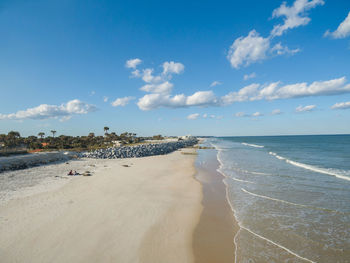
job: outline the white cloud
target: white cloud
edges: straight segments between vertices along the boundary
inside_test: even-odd
[[[260,62],[270,57],[286,54],[292,55],[300,51],[300,49],[290,49],[280,43],[274,44],[272,42],[273,38],[277,36],[281,36],[286,30],[308,24],[310,19],[305,12],[319,5],[324,4],[323,0],[296,0],[291,7],[288,7],[284,1],[281,6],[273,11],[272,17],[275,18],[284,17],[283,24],[275,25],[269,36],[267,37],[260,36],[255,30],[251,30],[246,37],[241,36],[235,40],[229,49],[227,57],[233,67],[237,69],[243,66],[247,66],[253,63]]]
[[[197,113],[193,113],[195,114],[191,114],[187,116],[187,119],[192,120],[198,119],[197,118],[201,115]]]
[[[140,90],[147,92],[156,93],[170,93],[172,89],[173,85],[173,84],[167,81],[164,82],[159,84],[147,84],[140,88]]]
[[[347,16],[343,22],[341,22],[341,23],[338,27],[334,32],[330,32],[328,29],[325,33],[324,36],[329,36],[336,39],[344,38],[350,35],[350,11]]]
[[[223,84],[219,81],[213,81],[210,85],[210,87],[214,87],[220,85],[221,85]]]
[[[256,112],[252,114],[252,117],[258,117],[263,116],[263,114],[259,112]]]
[[[218,116],[211,114],[213,115],[209,115],[205,113],[205,114],[202,115],[203,120],[204,119],[207,119],[208,117],[212,119],[216,119],[220,120],[223,119],[223,116],[220,115]],[[201,118],[200,114],[196,113],[192,114],[191,114],[187,116],[187,119],[194,120],[194,119],[198,119],[200,116]]]
[[[214,105],[218,103],[217,99],[213,92],[211,91],[200,91],[196,92],[192,95],[187,97],[186,102],[186,106],[203,106]]]
[[[128,68],[136,69],[137,66],[142,63],[142,60],[137,58],[133,59],[127,60],[125,66]]]
[[[0,114],[0,120],[6,120],[4,119],[14,120],[35,119],[33,120],[43,119],[56,118],[60,117],[63,120],[67,120],[73,115],[82,114],[86,114],[90,112],[96,111],[96,107],[94,105],[88,104],[77,99],[68,102],[64,104],[58,105],[54,105],[42,104],[36,107],[25,110],[19,111],[15,113],[7,114]]]
[[[238,112],[234,115],[237,117],[244,117],[247,115],[243,112]]]
[[[255,83],[247,86],[236,92],[232,92],[222,97],[222,103],[226,104],[230,104],[236,102],[248,101],[263,100],[263,99],[268,100],[284,99],[302,97],[317,96],[321,96],[341,94],[350,93],[350,84],[345,85],[346,83],[346,77],[325,81],[315,81],[309,85],[305,82],[281,86],[281,82],[275,82],[268,84],[261,85]]]
[[[64,122],[69,120],[73,117],[71,116],[65,116],[61,118],[60,119],[59,121],[61,122]]]
[[[145,68],[147,69],[144,69],[141,76],[142,76],[142,80],[147,83],[157,83],[161,81],[162,81],[162,77],[160,76],[154,76],[153,73],[154,70],[149,68]]]
[[[281,110],[280,109],[276,109],[272,111],[271,114],[273,115],[277,115],[282,114]]]
[[[108,102],[109,98],[110,97],[104,96],[103,99],[104,102]]]
[[[256,73],[254,72],[250,74],[245,74],[243,78],[245,80],[251,79],[256,77]]]
[[[242,65],[247,66],[252,63],[263,60],[267,57],[267,53],[270,48],[270,39],[261,37],[255,30],[249,32],[248,36],[244,37],[240,37],[235,40],[231,46],[228,53],[227,57],[233,67],[237,69]]]
[[[163,65],[163,74],[170,74],[174,73],[175,74],[179,74],[183,72],[184,70],[184,65],[181,63],[176,63],[172,61],[168,62],[164,62]]]
[[[230,104],[235,102],[239,102],[251,100],[252,97],[257,96],[255,95],[259,93],[259,89],[260,85],[261,84],[253,83],[241,89],[237,92],[232,92],[222,97],[222,102],[225,104]]]
[[[141,110],[149,110],[156,109],[161,107],[172,108],[186,107],[195,106],[202,106],[202,107],[218,105],[218,100],[212,91],[199,91],[190,96],[186,96],[182,94],[171,96],[167,94],[156,93],[148,94],[139,99],[137,104]]]
[[[334,104],[331,108],[332,109],[349,109],[350,107],[350,101],[346,102],[342,102]]]
[[[283,17],[283,24],[279,24],[274,26],[273,30],[271,32],[271,36],[281,36],[286,30],[306,25],[312,20],[307,16],[306,11],[310,10],[318,5],[323,5],[325,1],[321,0],[296,0],[292,6],[288,7],[284,1],[279,8],[273,10],[272,17],[274,18]]]
[[[282,44],[280,43],[278,43],[272,47],[270,51],[272,54],[281,55],[287,54],[291,55],[295,55],[293,54],[300,52],[300,49],[289,49],[288,47],[280,45]]]
[[[131,96],[128,97],[118,98],[110,104],[114,107],[118,107],[119,106],[123,107],[127,105],[131,100],[136,99],[133,97],[129,97]]]
[[[215,95],[212,91],[198,91],[188,97],[183,94],[171,95],[171,92],[174,85],[170,81],[173,74],[181,74],[184,70],[184,64],[178,63],[171,61],[162,63],[163,70],[161,74],[153,75],[154,69],[150,68],[143,69],[142,71],[138,70],[132,71],[132,76],[140,78],[147,84],[140,88],[141,90],[149,93],[139,99],[137,105],[142,110],[150,110],[162,107],[175,108],[179,107],[200,106],[204,107],[218,104],[219,102]]]
[[[296,108],[296,112],[309,112],[315,109],[316,107],[316,105],[312,105],[302,106],[301,105]]]
[[[233,67],[237,69],[243,66],[247,66],[253,63],[261,61],[273,56],[277,56],[285,54],[289,54],[292,55],[300,51],[299,49],[294,49],[292,50],[287,47],[282,46],[280,42],[271,47],[271,37],[265,38],[259,35],[259,33],[252,29],[246,37],[240,37],[235,40],[231,46],[228,53],[227,58],[230,62]]]

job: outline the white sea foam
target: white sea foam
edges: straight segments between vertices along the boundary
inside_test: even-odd
[[[261,172],[250,171],[241,169],[239,170],[245,173],[247,173],[259,175],[270,175],[272,174]]]
[[[312,171],[320,173],[334,176],[341,179],[350,181],[350,177],[345,175],[341,174],[341,171],[337,171],[330,169],[322,168],[315,166],[310,165],[301,163],[287,159],[287,158],[280,156],[273,152],[270,152],[268,153],[274,156],[278,159],[283,160],[288,163],[295,166]]]
[[[242,222],[240,222],[237,216],[237,213],[229,199],[229,187],[227,183],[226,183],[224,179],[223,181],[226,187],[226,198],[229,205],[232,211],[237,223],[238,223],[239,229],[236,233],[234,237],[235,253],[235,261],[233,262],[237,263],[238,247],[238,245],[237,238],[241,231],[243,229],[256,236],[280,248],[284,250],[298,258],[308,262],[314,263],[318,263],[316,262],[301,256],[287,248],[279,244],[256,233],[242,225]],[[218,147],[214,145],[213,145],[217,150],[217,159],[220,164],[219,168],[216,170],[219,172],[225,177],[229,177],[225,175],[226,174],[221,171],[221,168],[223,168],[224,164],[220,158],[220,153],[222,150]]]
[[[246,146],[248,146],[258,148],[263,148],[265,147],[261,145],[251,144],[243,142],[242,144]]]
[[[328,212],[335,213],[339,213],[343,214],[344,213],[336,210],[335,210],[319,207],[307,205],[300,204],[287,201],[270,197],[262,195],[257,194],[250,192],[243,188],[241,188],[242,191],[253,196],[254,196],[270,200],[279,202],[284,203],[291,205],[308,208],[314,209],[321,210]]]
[[[226,198],[229,205],[232,211],[237,223],[240,228],[239,229],[236,233],[234,237],[235,253],[235,261],[233,262],[237,263],[238,247],[238,245],[237,238],[241,231],[241,229],[243,229],[256,236],[280,248],[284,250],[298,258],[308,262],[315,263],[317,263],[316,262],[306,258],[299,255],[287,248],[277,243],[258,234],[247,228],[242,225],[242,222],[240,222],[237,216],[237,213],[232,204],[230,201],[229,197],[228,184],[227,184],[224,179],[223,181],[226,187]],[[218,172],[220,172],[223,176],[227,178],[227,177],[221,170],[224,164],[220,158],[220,148],[213,146],[218,150],[217,155],[217,160],[219,161],[220,165]]]
[[[241,225],[240,224],[241,229],[243,229],[256,236],[278,247],[284,250],[298,258],[308,262],[315,263],[317,263],[316,262],[309,259],[301,256],[297,254],[289,249],[267,238],[260,235],[245,227]]]
[[[242,229],[245,230],[254,235],[284,250],[298,258],[308,262],[314,263],[318,263],[316,262],[301,256],[287,248],[273,241],[254,232],[241,224],[243,223],[239,221],[237,217],[237,213],[230,201],[228,194],[228,186],[226,182],[224,180],[224,182],[226,186],[226,198],[235,218],[238,224],[239,228],[234,237],[235,253],[235,261],[233,262],[237,263],[238,247],[238,245],[237,238],[240,233]]]
[[[229,177],[232,179],[236,181],[247,183],[255,184],[255,182],[253,182],[245,180],[240,179],[233,177]]]

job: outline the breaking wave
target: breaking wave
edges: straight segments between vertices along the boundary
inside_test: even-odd
[[[243,141],[242,145],[253,147],[258,148],[264,148],[264,146],[260,145],[245,143]]]
[[[280,160],[284,160],[285,162],[298,167],[309,170],[315,172],[330,175],[337,177],[337,178],[350,181],[350,177],[343,174],[341,173],[347,173],[349,172],[345,171],[340,170],[340,171],[332,169],[322,168],[315,166],[310,165],[302,163],[287,159],[287,158],[280,156],[273,152],[269,152],[269,154],[274,156],[278,159]]]

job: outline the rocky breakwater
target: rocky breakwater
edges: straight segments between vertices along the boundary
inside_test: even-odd
[[[0,173],[6,171],[24,169],[40,165],[44,165],[49,164],[55,162],[66,161],[76,157],[76,153],[70,152],[45,152],[43,153],[38,153],[21,155],[17,155],[6,157],[0,157]]]
[[[148,144],[141,144],[133,146],[111,147],[112,148],[102,149],[96,150],[92,152],[87,152],[82,155],[82,157],[102,159],[130,158],[147,157],[145,156],[162,155],[167,154],[177,150],[181,148],[188,147],[192,146],[198,143],[198,139],[195,138],[173,142],[152,143]]]

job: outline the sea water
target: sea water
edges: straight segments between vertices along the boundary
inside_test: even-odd
[[[227,197],[236,218],[240,227],[234,239],[236,254],[235,262],[350,262],[350,135],[320,135],[318,136],[281,136],[247,137],[233,137],[211,138],[207,140],[206,144],[214,146],[217,150],[217,157],[220,164],[218,171],[224,175],[224,182],[227,186]]]

